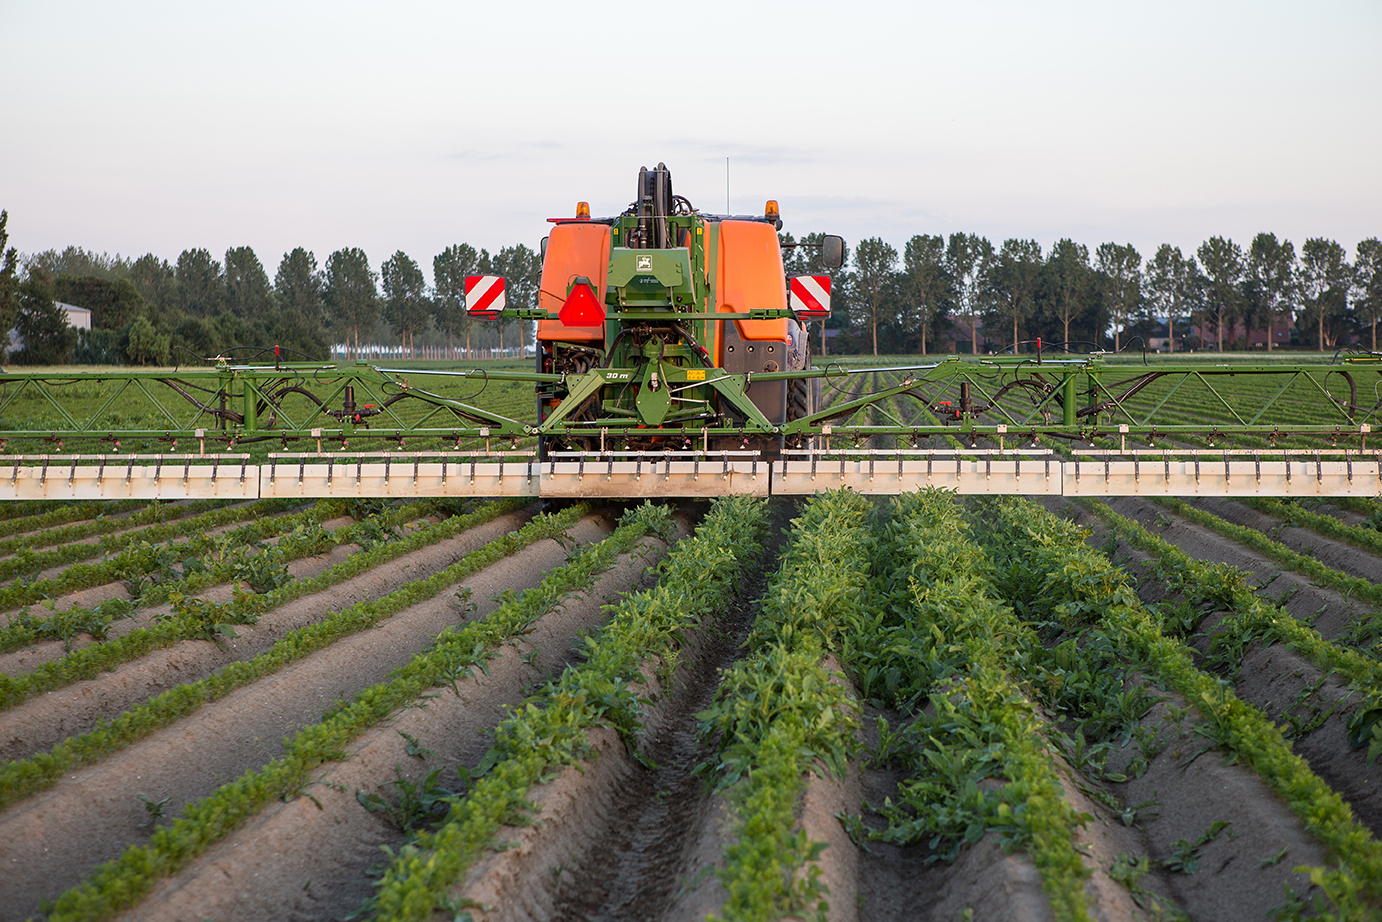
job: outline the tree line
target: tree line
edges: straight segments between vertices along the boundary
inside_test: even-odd
[[[914,235],[900,252],[879,237],[859,240],[845,269],[828,272],[812,262],[815,251],[784,234],[787,274],[829,274],[833,276],[831,352],[924,355],[938,346],[977,353],[1006,350],[1039,337],[1047,344],[1069,344],[1075,351],[1124,346],[1132,335],[1147,339],[1163,322],[1174,348],[1245,349],[1253,331],[1266,331],[1268,348],[1274,344],[1273,328],[1288,320],[1296,324],[1290,346],[1327,350],[1355,340],[1377,350],[1377,326],[1382,313],[1382,243],[1375,237],[1360,242],[1351,261],[1345,248],[1329,238],[1309,238],[1297,252],[1291,241],[1261,232],[1245,248],[1225,237],[1211,237],[1190,254],[1164,243],[1146,260],[1131,244],[1103,243],[1093,251],[1067,237],[1044,252],[1036,240],[1010,239],[997,246],[978,234]],[[819,242],[814,233],[800,242]]]
[[[464,244],[451,245],[432,259],[434,284],[429,285],[420,265],[400,249],[375,270],[362,248],[342,248],[330,254],[320,266],[313,252],[299,246],[282,256],[272,280],[256,253],[248,246],[229,248],[221,261],[205,248],[185,249],[173,263],[150,253],[133,260],[72,247],[41,252],[21,261],[15,249],[7,246],[6,213],[0,211],[0,325],[17,333],[23,347],[4,357],[14,364],[59,364],[63,363],[163,365],[225,355],[242,357],[278,346],[304,357],[326,359],[342,343],[347,358],[358,356],[364,344],[397,343],[411,356],[420,342],[448,345],[451,354],[469,354],[472,346],[504,348],[505,335],[521,355],[526,324],[473,324],[463,308],[466,275],[497,274],[508,277],[508,297],[514,305],[536,305],[540,257],[522,243],[493,253]],[[92,330],[72,330],[54,301],[91,310]]]
[[[820,266],[820,233],[781,236],[786,275],[827,274],[833,278],[832,317],[822,325],[820,352],[924,355],[939,349],[991,353],[1037,338],[1077,350],[1123,347],[1131,336],[1146,339],[1164,322],[1174,348],[1245,348],[1251,332],[1294,320],[1292,346],[1324,350],[1355,340],[1377,349],[1377,327],[1382,308],[1382,243],[1375,236],[1359,243],[1353,258],[1336,241],[1310,237],[1300,249],[1268,232],[1256,235],[1246,249],[1224,237],[1211,237],[1189,255],[1165,243],[1147,260],[1130,244],[1103,243],[1094,250],[1065,238],[1045,252],[1036,240],[1009,239],[997,247],[979,234],[913,235],[900,252],[877,236],[859,241],[840,270]],[[320,265],[314,253],[300,246],[284,254],[272,279],[251,246],[229,248],[221,261],[205,248],[186,249],[172,263],[151,253],[132,260],[71,247],[41,252],[22,260],[8,242],[6,213],[0,210],[0,322],[23,343],[3,359],[17,364],[77,363],[163,365],[222,355],[246,357],[276,345],[314,359],[328,358],[339,345],[350,359],[370,343],[390,342],[412,356],[419,342],[446,346],[450,355],[472,355],[472,349],[511,346],[520,354],[532,332],[530,322],[473,323],[464,310],[464,279],[471,274],[505,275],[509,306],[536,306],[541,255],[521,243],[492,253],[463,243],[448,247],[432,259],[432,285],[412,257],[399,250],[374,270],[362,248],[339,248]],[[56,301],[92,310],[92,330],[72,331]]]

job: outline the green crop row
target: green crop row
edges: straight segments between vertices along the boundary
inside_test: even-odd
[[[18,676],[0,675],[0,710],[8,709],[34,696],[95,676],[154,651],[188,639],[217,639],[234,635],[234,625],[252,625],[265,613],[294,600],[348,580],[367,569],[470,529],[522,505],[518,500],[492,502],[476,512],[458,515],[421,529],[404,538],[381,543],[362,553],[353,555],[310,579],[286,579],[264,592],[244,592],[237,589],[229,602],[215,603],[174,595],[173,613],[145,628],[138,628],[106,643],[87,646],[37,666],[32,672]],[[286,577],[285,560],[356,541],[369,523],[357,523],[330,533],[309,533],[305,542],[288,541],[262,551],[251,560],[265,560]],[[419,506],[407,506],[379,519],[409,521],[423,511]],[[53,621],[72,619],[74,611],[57,613],[38,625],[38,631]],[[233,576],[237,562],[230,562],[220,569]]]
[[[133,557],[150,564],[126,580],[138,597],[134,600],[110,599],[93,608],[77,606],[39,618],[29,609],[12,618],[0,634],[0,652],[10,652],[41,640],[62,639],[70,651],[71,641],[78,633],[86,633],[103,642],[111,620],[129,615],[136,608],[186,596],[220,582],[245,580],[257,592],[288,582],[287,561],[324,552],[336,546],[357,541],[366,544],[391,536],[398,525],[434,511],[442,501],[430,500],[390,509],[329,533],[319,523],[343,513],[351,505],[346,501],[322,500],[309,510],[289,515],[271,516],[223,535],[204,536],[176,546],[144,546],[117,559],[116,567],[129,568]],[[272,548],[257,547],[256,540],[287,532]],[[198,551],[212,558],[209,565],[197,555]],[[231,617],[225,623],[252,623]],[[0,692],[0,702],[11,700]]]
[[[123,500],[119,501],[84,502],[62,501],[28,501],[0,503],[0,511],[5,517],[0,522],[0,538],[24,532],[38,531],[85,519],[137,509],[150,504],[149,500]]]
[[[205,679],[176,686],[89,732],[63,741],[49,752],[27,759],[8,762],[0,770],[0,809],[55,783],[63,774],[92,763],[198,710],[201,706],[271,674],[345,636],[366,629],[413,604],[432,597],[450,585],[539,540],[563,533],[585,509],[578,505],[555,516],[541,516],[518,531],[486,544],[445,570],[373,601],[361,602],[287,634],[266,651],[249,660],[233,663]],[[366,571],[438,537],[419,533],[392,545],[383,545],[356,555],[334,568],[337,582]],[[494,502],[473,513],[442,524],[459,531],[498,516],[518,502],[511,500]],[[310,584],[324,580],[325,575],[290,585]]]
[[[152,524],[142,529],[104,536],[92,543],[72,543],[37,551],[22,547],[10,557],[0,561],[0,580],[35,574],[52,567],[83,560],[115,554],[128,547],[142,543],[158,543],[185,535],[196,535],[206,530],[271,514],[284,508],[281,501],[263,500],[251,503],[223,506],[190,518]]]
[[[183,563],[180,571],[163,579],[164,573],[137,576],[126,584],[137,583],[137,604],[142,607],[171,602],[176,595],[184,597],[221,582],[242,581],[253,584],[262,578],[273,584],[272,575],[259,572],[260,560],[276,569],[287,561],[324,552],[343,543],[357,543],[367,549],[397,539],[400,526],[424,516],[459,512],[469,506],[468,500],[431,497],[407,503],[372,500],[322,500],[312,509],[241,527],[232,532],[214,537],[204,552],[209,561],[195,557]],[[346,530],[327,532],[320,523],[341,514],[356,519]],[[277,537],[272,548],[261,547],[258,542]],[[170,555],[164,552],[160,562],[164,567]]]
[[[303,729],[285,744],[286,755],[227,784],[209,796],[187,806],[177,821],[154,832],[148,845],[129,846],[121,857],[98,868],[85,882],[61,895],[48,914],[49,922],[104,919],[137,903],[161,879],[174,873],[276,799],[298,796],[318,765],[347,758],[346,747],[362,733],[434,688],[448,686],[497,656],[501,645],[524,633],[530,625],[568,595],[588,586],[596,575],[609,567],[656,523],[666,512],[633,514],[610,539],[579,551],[567,565],[552,570],[540,585],[519,595],[510,594],[491,615],[440,635],[434,645],[391,673],[387,680],[366,689],[318,723]],[[408,606],[431,597],[453,584],[464,569],[464,562],[406,588]],[[574,505],[553,516],[539,515],[526,528],[552,537],[563,532],[587,511],[584,505]],[[392,606],[385,599],[366,605],[381,613]]]
[[[189,541],[172,547],[143,542],[127,548],[108,560],[91,563],[75,563],[55,577],[29,582],[17,581],[0,589],[0,610],[7,610],[53,598],[63,593],[120,580],[135,578],[169,565],[184,556],[195,556],[215,547],[218,541],[231,540],[226,536],[205,535],[206,525],[197,526],[185,521],[176,523],[178,535],[189,535]],[[298,503],[292,500],[261,500],[253,505],[260,520],[242,526],[231,533],[235,541],[244,542],[255,541],[301,522],[318,520],[327,506],[323,503],[306,512],[293,515],[279,515]],[[240,512],[244,507],[228,507],[217,512]]]
[[[764,503],[746,496],[718,499],[694,536],[677,544],[660,565],[657,586],[622,599],[607,624],[585,644],[585,663],[567,668],[541,695],[514,711],[496,730],[496,742],[477,772],[482,775],[467,794],[455,801],[439,829],[421,832],[416,842],[401,848],[386,870],[373,906],[380,919],[429,919],[435,909],[451,904],[448,892],[487,848],[495,847],[494,837],[505,824],[529,812],[528,791],[563,766],[589,755],[588,733],[596,727],[613,725],[628,737],[640,729],[640,709],[634,688],[643,681],[640,666],[657,658],[670,659],[678,648],[682,634],[715,610],[730,594],[745,559],[757,549],[764,523]]]
[[[716,871],[728,895],[722,913],[729,920],[776,920],[787,916],[824,918],[828,893],[813,862],[825,846],[810,841],[795,820],[807,772],[819,764],[839,778],[844,775],[858,729],[858,706],[842,676],[833,675],[822,660],[857,620],[870,595],[871,505],[857,494],[841,491],[814,496],[796,520],[779,568],[771,581],[747,645],[755,652],[725,672],[711,708],[699,715],[702,735],[715,744],[714,778],[728,795],[737,815],[736,836],[725,846],[723,866]]]
[[[1169,508],[1179,516],[1238,542],[1280,564],[1310,577],[1320,583],[1347,595],[1351,595],[1382,606],[1382,587],[1366,579],[1347,576],[1311,557],[1292,551],[1270,537],[1254,529],[1232,524],[1213,514],[1196,508],[1174,498],[1162,497],[1152,500]]]
[[[1319,534],[1339,540],[1368,551],[1382,554],[1382,532],[1375,530],[1347,524],[1335,517],[1309,511],[1298,503],[1272,498],[1261,498],[1243,497],[1236,500],[1255,509],[1281,518],[1289,525],[1307,528]]]
[[[1091,502],[1086,506],[1129,543],[1157,557],[1168,576],[1168,585],[1195,606],[1208,602],[1230,614],[1215,630],[1215,650],[1231,647],[1241,652],[1254,640],[1266,644],[1283,642],[1302,654],[1322,671],[1336,673],[1365,696],[1354,709],[1356,715],[1350,722],[1355,746],[1368,745],[1370,760],[1382,753],[1382,663],[1354,649],[1324,639],[1318,632],[1257,595],[1241,571],[1222,565],[1211,565],[1191,558],[1175,546],[1101,504]]]
[[[1088,648],[1107,649],[1120,659],[1134,663],[1195,707],[1203,719],[1205,732],[1252,770],[1300,817],[1306,829],[1324,846],[1337,867],[1311,869],[1312,877],[1341,913],[1337,918],[1364,919],[1377,917],[1369,907],[1382,899],[1382,847],[1353,817],[1348,805],[1298,757],[1280,731],[1262,712],[1242,701],[1221,680],[1196,668],[1190,648],[1163,633],[1162,619],[1143,608],[1125,574],[1087,545],[1085,531],[1026,500],[1004,498],[991,505],[1001,530],[1011,537],[1006,546],[1028,561],[1032,572],[1045,575],[1033,598],[1071,639],[1061,647],[1069,654]]]
[[[1328,502],[1338,508],[1368,517],[1373,524],[1366,526],[1373,530],[1382,530],[1382,502],[1375,498],[1351,497],[1329,497]]]
[[[12,553],[19,549],[36,545],[49,546],[80,540],[85,538],[201,514],[206,511],[231,504],[225,500],[199,500],[175,506],[155,501],[140,501],[143,507],[127,516],[113,516],[126,503],[105,501],[86,514],[76,517],[90,521],[78,521],[74,524],[43,527],[39,535],[30,534],[16,535],[0,539],[0,554]]]
[[[925,696],[930,709],[894,738],[879,757],[901,765],[910,775],[899,786],[897,803],[882,811],[889,825],[875,837],[900,844],[926,842],[940,860],[953,861],[964,844],[975,842],[990,828],[1002,832],[1005,849],[1025,848],[1039,872],[1054,914],[1059,921],[1088,919],[1084,887],[1089,874],[1074,844],[1075,833],[1088,819],[1068,803],[1046,739],[1051,730],[1019,686],[1044,648],[1038,635],[999,600],[988,555],[975,539],[951,493],[931,490],[897,497],[879,548],[880,570],[891,596],[871,622],[853,633],[845,657],[864,692],[893,706],[913,707]],[[983,788],[980,783],[994,777],[1006,781],[1001,788]]]

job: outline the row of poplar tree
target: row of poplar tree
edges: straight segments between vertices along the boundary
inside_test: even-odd
[[[912,236],[901,253],[877,236],[857,243],[845,271],[834,271],[832,351],[907,354],[935,351],[1003,351],[1040,337],[1048,344],[1069,343],[1076,351],[1123,346],[1133,336],[1147,340],[1163,324],[1175,348],[1244,349],[1251,331],[1266,331],[1269,345],[1277,338],[1271,332],[1292,322],[1291,346],[1323,350],[1354,342],[1377,351],[1377,325],[1382,316],[1382,243],[1375,237],[1359,242],[1353,257],[1335,240],[1311,237],[1299,248],[1271,233],[1258,233],[1245,248],[1226,237],[1211,237],[1190,254],[1164,243],[1147,260],[1130,244],[1103,243],[1091,253],[1085,245],[1063,238],[1045,252],[1036,240],[1008,239],[997,247],[980,235],[959,233]],[[786,250],[788,274],[819,274],[808,246]]]
[[[979,234],[914,235],[900,252],[877,236],[857,243],[843,269],[825,270],[819,263],[820,234],[782,235],[785,274],[832,275],[834,315],[822,326],[819,352],[919,354],[940,351],[998,352],[1038,337],[1077,350],[1120,347],[1166,323],[1176,348],[1242,348],[1249,332],[1294,321],[1293,346],[1328,350],[1354,340],[1375,349],[1382,304],[1382,243],[1375,237],[1359,242],[1352,260],[1337,241],[1311,237],[1299,249],[1269,233],[1257,234],[1245,249],[1227,238],[1212,237],[1188,255],[1166,243],[1147,260],[1132,246],[1105,242],[1094,250],[1064,238],[1045,252],[1036,240],[1009,239],[997,247]],[[417,262],[400,250],[374,270],[361,248],[339,248],[320,265],[312,252],[299,247],[283,255],[272,278],[250,246],[230,248],[219,261],[206,248],[185,249],[173,263],[152,254],[131,260],[70,247],[21,258],[7,243],[6,214],[0,216],[0,329],[14,329],[23,345],[4,358],[17,363],[170,364],[221,355],[246,357],[277,345],[311,358],[326,358],[339,346],[348,358],[385,341],[411,356],[419,342],[448,347],[448,355],[469,356],[478,347],[521,354],[531,324],[471,323],[464,310],[464,277],[480,273],[506,276],[510,306],[536,306],[541,256],[521,243],[491,254],[466,244],[451,245],[433,258],[431,285]],[[54,301],[91,309],[92,331],[73,331]]]
[[[150,253],[133,260],[72,248],[45,251],[23,259],[7,244],[5,213],[0,216],[0,325],[15,330],[22,347],[5,358],[20,365],[65,363],[163,365],[225,355],[245,357],[277,346],[313,359],[324,359],[340,346],[350,358],[367,346],[396,345],[409,356],[420,342],[448,345],[451,354],[469,355],[473,346],[503,350],[506,332],[512,351],[520,355],[525,335],[523,324],[472,324],[464,311],[464,279],[471,274],[506,275],[511,304],[535,304],[541,257],[525,245],[506,247],[494,254],[461,243],[447,248],[432,259],[432,285],[417,262],[400,250],[374,269],[362,248],[344,248],[331,253],[320,266],[313,252],[299,247],[283,255],[271,280],[255,251],[247,245],[226,250],[223,262],[204,248],[185,249],[173,263]],[[55,301],[92,310],[92,331],[71,330]]]

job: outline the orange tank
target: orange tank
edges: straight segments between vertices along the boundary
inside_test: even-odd
[[[725,220],[718,225],[717,310],[721,312],[744,312],[754,309],[786,310],[787,306],[781,251],[775,228],[770,224],[760,222]],[[788,318],[769,320],[734,320],[742,340],[788,342]],[[724,334],[717,331],[715,353],[723,358]]]
[[[611,244],[611,228],[605,224],[573,222],[554,225],[549,236],[541,279],[538,305],[543,311],[558,312],[564,302],[569,283],[576,277],[586,276],[594,284],[599,302],[604,303]],[[604,342],[604,326],[594,327],[567,326],[558,320],[539,320],[537,337],[539,341],[583,342]]]

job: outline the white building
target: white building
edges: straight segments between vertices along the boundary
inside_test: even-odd
[[[74,305],[54,301],[55,306],[62,310],[66,316],[68,325],[76,329],[83,329],[90,330],[92,326],[92,310]],[[14,352],[23,348],[23,340],[14,329],[9,332],[9,342],[8,351]]]
[[[76,329],[92,329],[92,310],[61,302],[54,302],[56,306],[66,314],[69,325]]]

